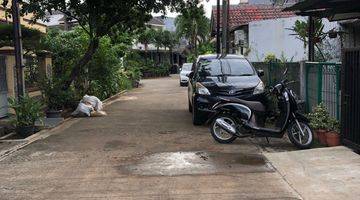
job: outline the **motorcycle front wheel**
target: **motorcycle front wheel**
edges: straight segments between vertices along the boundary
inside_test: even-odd
[[[230,133],[229,133],[221,128],[217,123],[216,120],[217,119],[221,118],[222,119],[231,125],[231,126],[236,127],[236,122],[234,118],[232,116],[224,114],[221,114],[215,118],[211,124],[210,129],[212,137],[218,142],[221,143],[225,144],[232,143],[236,138],[237,137]]]
[[[289,126],[287,132],[288,132],[288,136],[290,140],[294,145],[300,149],[307,149],[311,147],[313,143],[314,137],[313,138],[313,133],[308,123],[301,121],[293,121]]]

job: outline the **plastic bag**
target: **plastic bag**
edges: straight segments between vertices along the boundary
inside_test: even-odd
[[[84,116],[90,117],[91,115],[91,113],[94,109],[92,105],[91,104],[87,104],[82,102],[81,101],[78,105],[77,109],[70,115],[80,117],[86,117]]]
[[[95,111],[101,111],[103,108],[103,104],[100,99],[95,96],[92,96],[86,95],[82,98],[81,102],[84,103],[86,103],[91,104]]]

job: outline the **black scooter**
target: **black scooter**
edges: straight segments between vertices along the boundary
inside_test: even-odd
[[[261,102],[253,101],[247,101],[235,98],[221,98],[212,108],[213,113],[207,122],[211,122],[211,126],[210,128],[213,138],[220,143],[231,143],[237,138],[249,137],[249,136],[282,138],[286,131],[291,142],[300,149],[305,149],[310,148],[313,142],[313,133],[309,125],[309,120],[303,115],[299,113],[295,95],[292,90],[287,87],[288,81],[285,79],[271,89],[270,87],[270,94],[276,95],[277,99],[278,107],[280,114],[277,118],[274,128],[265,128],[265,120],[270,117],[266,108]],[[283,75],[285,76],[287,72],[287,68]]]

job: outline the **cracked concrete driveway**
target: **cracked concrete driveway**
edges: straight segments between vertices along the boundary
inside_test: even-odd
[[[144,80],[142,88],[135,89],[115,100],[106,109],[108,116],[100,118],[86,118],[73,120],[55,131],[50,137],[37,141],[10,155],[0,162],[0,199],[185,199],[299,199],[299,197],[264,157],[261,153],[259,148],[246,139],[238,140],[230,145],[217,144],[211,137],[207,127],[202,126],[198,127],[192,126],[191,117],[187,110],[187,93],[186,88],[179,88],[177,76],[167,78]]]

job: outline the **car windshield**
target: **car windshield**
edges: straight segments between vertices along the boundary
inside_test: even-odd
[[[189,63],[185,64],[182,66],[182,71],[191,71],[192,65],[193,64],[187,64]]]
[[[216,59],[209,62],[205,62],[201,63],[200,69],[199,69],[203,76],[217,76],[221,75],[236,76],[251,76],[255,75],[255,71],[254,70],[250,64],[246,59]]]

